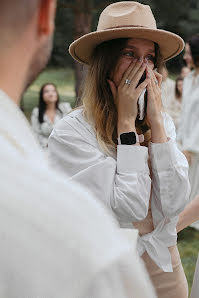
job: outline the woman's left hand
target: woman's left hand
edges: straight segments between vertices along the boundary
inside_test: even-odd
[[[151,79],[147,86],[147,119],[151,129],[151,141],[154,143],[162,143],[167,142],[167,138],[166,133],[164,127],[162,115],[161,113],[162,109],[161,88],[162,77],[159,73],[152,70],[147,66],[147,70],[150,74]]]
[[[149,69],[147,69],[150,74],[151,79],[148,85],[147,86],[147,91],[148,95],[147,100],[148,98],[147,105],[147,119],[149,123],[150,127],[152,127],[159,123],[162,118],[161,113],[162,108],[161,91],[160,86],[161,88],[162,77],[160,74],[152,70],[148,67],[147,68]]]

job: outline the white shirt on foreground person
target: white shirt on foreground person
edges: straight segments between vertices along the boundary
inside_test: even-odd
[[[152,298],[156,297],[145,270],[135,251],[135,239],[130,246],[126,238],[122,236],[117,224],[103,207],[81,187],[71,182],[67,183],[57,173],[49,171],[44,157],[23,114],[19,109],[4,92],[0,90],[0,178],[0,245],[1,249],[0,258],[0,297],[7,298],[108,298],[140,298],[147,297]]]
[[[65,176],[73,181],[77,181],[89,189],[98,200],[103,201],[109,208],[117,218],[122,228],[133,228],[132,222],[138,222],[142,220],[147,216],[150,198],[151,198],[151,206],[154,229],[152,232],[139,237],[139,242],[138,249],[140,256],[146,251],[154,262],[165,272],[173,272],[170,254],[168,247],[175,245],[177,240],[176,226],[179,214],[184,208],[188,200],[190,189],[188,177],[188,164],[186,159],[182,153],[177,148],[175,140],[176,136],[175,131],[175,127],[171,118],[168,114],[162,113],[167,136],[171,140],[162,144],[155,144],[151,143],[149,147],[141,146],[117,145],[117,153],[113,152],[112,156],[103,152],[97,141],[95,132],[90,124],[85,120],[81,108],[70,113],[60,121],[55,127],[49,139],[49,156],[52,167],[62,172]],[[151,180],[148,162],[149,157],[150,158],[152,169],[152,178]]]

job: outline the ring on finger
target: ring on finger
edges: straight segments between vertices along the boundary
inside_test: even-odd
[[[126,84],[130,85],[131,84],[131,80],[130,79],[126,79],[125,82]]]

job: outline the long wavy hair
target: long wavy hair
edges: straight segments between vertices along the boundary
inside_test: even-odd
[[[106,152],[110,152],[117,147],[117,108],[114,102],[113,96],[109,85],[107,79],[111,78],[111,75],[114,71],[118,60],[125,46],[128,39],[122,39],[118,39],[107,41],[97,46],[94,52],[85,77],[84,86],[82,96],[82,100],[84,115],[89,123],[93,125],[96,131],[96,135],[98,142],[103,150]],[[151,133],[145,117],[142,121],[136,119],[136,128],[139,133],[143,133],[145,137],[145,141],[143,145],[147,146],[151,137]],[[159,45],[155,44],[155,57],[154,66],[158,69],[161,64],[162,60],[159,49]]]
[[[47,106],[47,105],[43,98],[44,89],[47,85],[51,85],[54,86],[55,89],[57,94],[57,100],[55,104],[55,108],[62,114],[62,112],[59,108],[59,100],[60,100],[58,91],[56,85],[53,83],[45,83],[41,88],[39,94],[39,108],[38,106],[39,110],[38,119],[40,124],[44,122],[44,119],[43,119]]]

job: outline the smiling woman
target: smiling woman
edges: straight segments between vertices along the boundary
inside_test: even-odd
[[[59,103],[59,96],[57,88],[53,83],[46,83],[40,88],[39,99],[39,107],[35,107],[32,112],[31,118],[31,122],[33,130],[42,148],[45,149],[48,147],[48,139],[52,131],[55,124],[66,114],[71,111],[71,107],[69,103]]]
[[[170,117],[162,111],[161,90],[160,92],[161,76],[158,72],[161,63],[178,54],[183,49],[184,43],[180,37],[172,33],[156,28],[156,23],[149,6],[135,2],[128,1],[111,4],[103,11],[100,17],[97,30],[82,37],[72,43],[69,50],[74,59],[82,63],[88,64],[88,70],[84,85],[82,97],[83,106],[68,115],[55,126],[49,141],[49,150],[51,163],[53,167],[61,171],[66,177],[79,182],[89,189],[99,200],[103,202],[118,221],[121,228],[137,228],[139,232],[138,251],[144,261],[159,298],[187,298],[187,284],[176,245],[176,226],[178,219],[178,214],[184,209],[189,195],[188,164],[183,154],[178,150],[175,140],[175,127]]]

